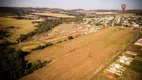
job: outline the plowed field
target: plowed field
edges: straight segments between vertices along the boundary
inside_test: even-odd
[[[94,75],[95,75],[98,69],[99,68],[103,65],[105,65],[106,59],[111,58],[118,52],[122,50],[124,46],[122,45],[135,35],[135,31],[124,29],[123,30],[117,27],[108,27],[98,32],[89,34],[84,36],[79,37],[75,39],[60,43],[44,49],[43,50],[35,51],[28,55],[26,58],[31,61],[40,60],[44,61],[47,60],[51,60],[53,61],[46,66],[38,70],[37,70],[31,74],[20,79],[23,80],[88,80]]]

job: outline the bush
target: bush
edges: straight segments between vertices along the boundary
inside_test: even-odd
[[[45,47],[52,46],[54,44],[50,42],[48,43],[47,44],[46,42]]]
[[[12,29],[16,27],[14,26],[10,26],[7,28],[11,28]]]
[[[42,61],[38,60],[36,62],[32,64],[30,62],[27,66],[27,70],[26,68],[25,73],[26,75],[31,73],[40,68],[44,67],[45,66],[53,60],[46,61],[40,62]]]
[[[68,40],[74,39],[74,37],[72,36],[68,36]]]
[[[53,45],[54,44],[50,42],[48,43],[44,44],[46,45],[41,45],[31,50],[34,50],[32,51],[36,50],[40,50]]]
[[[60,43],[64,41],[62,41],[57,41],[57,43]]]
[[[6,30],[4,30],[0,29],[0,39],[2,39],[10,37],[10,33]]]

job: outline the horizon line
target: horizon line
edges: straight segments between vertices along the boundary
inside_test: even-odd
[[[66,9],[54,7],[38,7],[26,6],[0,6],[1,7],[5,7],[18,8],[51,8],[56,9],[69,10],[81,9],[84,10],[123,10],[121,9],[88,9],[78,8]],[[126,11],[129,10],[142,10],[142,9],[126,9]]]

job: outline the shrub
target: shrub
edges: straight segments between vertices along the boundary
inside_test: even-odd
[[[53,45],[54,44],[50,42],[48,43],[44,44],[46,45],[41,45],[31,50],[34,50],[32,51],[37,50],[44,49],[45,48]]]
[[[68,36],[68,40],[74,39],[74,37],[72,36]]]
[[[16,27],[14,26],[10,26],[7,28],[11,28],[12,29]]]
[[[61,43],[63,41],[57,41],[57,43]]]
[[[53,60],[46,61],[40,62],[42,61],[38,60],[36,62],[32,64],[30,62],[27,66],[27,70],[26,68],[25,73],[26,75],[31,73],[40,68],[44,67],[45,66]]]
[[[50,42],[49,42],[45,44],[45,47],[52,46],[54,44]]]

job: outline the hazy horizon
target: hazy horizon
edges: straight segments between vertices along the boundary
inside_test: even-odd
[[[142,1],[140,0],[114,0],[116,1],[112,0],[104,0],[106,1],[100,0],[69,0],[71,1],[67,0],[1,0],[0,2],[0,6],[3,7],[40,7],[44,8],[42,7],[47,8],[59,8],[68,10],[73,9],[77,9],[92,10],[99,10],[97,9],[104,10],[121,10],[121,4],[126,4],[127,6],[127,10],[134,9],[142,9],[141,4],[142,6]]]

